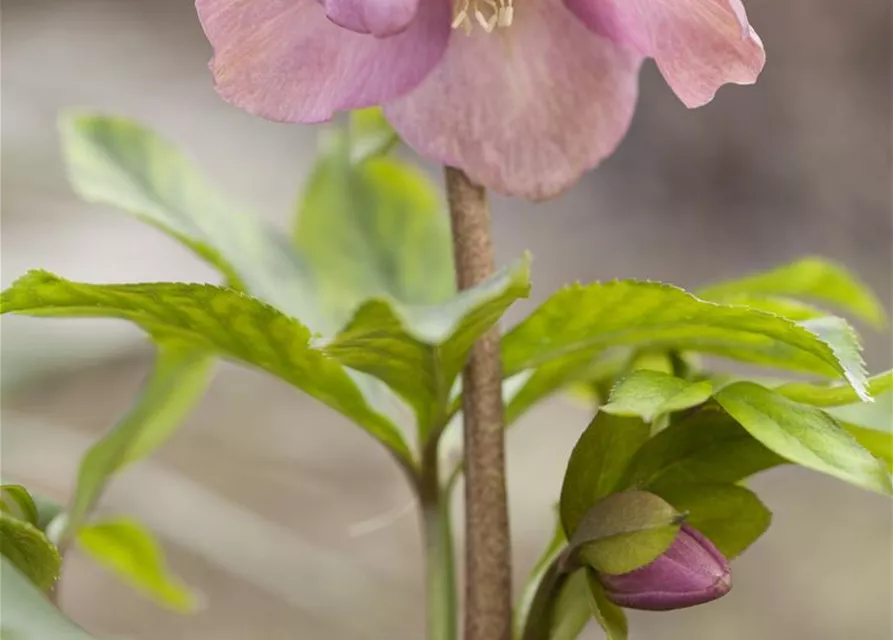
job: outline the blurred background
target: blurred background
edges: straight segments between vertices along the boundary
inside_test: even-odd
[[[653,278],[689,287],[815,253],[846,263],[873,286],[890,309],[893,271],[891,192],[891,4],[882,0],[749,0],[746,9],[767,46],[769,64],[756,88],[726,87],[709,107],[690,113],[676,100],[650,64],[644,71],[641,103],[631,132],[618,153],[563,197],[541,205],[501,199],[494,204],[498,258],[504,263],[530,248],[534,256],[534,298],[513,310],[509,323],[564,282],[619,277]],[[161,537],[174,570],[205,595],[206,606],[199,614],[183,618],[156,607],[74,553],[65,571],[62,606],[95,634],[150,640],[422,638],[424,613],[418,536],[407,487],[380,447],[331,411],[267,376],[224,364],[199,408],[160,454],[118,478],[102,502],[103,513],[131,513],[147,522]],[[2,285],[35,266],[86,281],[216,280],[211,270],[162,234],[116,212],[78,202],[67,186],[59,157],[55,120],[60,107],[81,106],[137,118],[181,144],[232,197],[285,226],[314,154],[315,130],[258,121],[217,99],[205,66],[211,54],[188,0],[4,0],[2,21]],[[885,640],[893,637],[893,518],[888,501],[806,471],[780,470],[758,478],[753,485],[776,514],[772,529],[737,565],[732,595],[708,607],[670,614],[633,614],[633,637],[641,639],[779,640],[791,638]],[[139,332],[119,322],[4,319],[2,338],[2,471],[64,502],[71,490],[79,454],[129,406],[150,361],[151,351]],[[588,420],[587,411],[564,398],[539,405],[510,436],[510,486],[518,577],[524,575],[552,529],[551,512],[570,447]],[[862,327],[872,371],[891,366],[891,340]],[[370,532],[358,524],[401,509],[388,527]]]

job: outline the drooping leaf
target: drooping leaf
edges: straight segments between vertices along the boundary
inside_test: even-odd
[[[587,570],[584,569],[576,572],[569,577],[560,590],[553,608],[551,630],[548,640],[576,640],[582,632],[593,615],[590,601],[590,597],[586,574]]]
[[[0,603],[0,640],[96,640],[64,615],[59,609],[53,606],[45,596],[5,556],[0,561],[0,589],[2,596]]]
[[[87,201],[114,206],[176,238],[218,269],[233,287],[246,291],[301,319],[315,331],[323,328],[321,320],[314,316],[314,286],[300,257],[291,249],[286,238],[210,186],[195,165],[171,143],[142,126],[124,118],[68,111],[60,119],[63,152],[70,182],[77,193]]]
[[[97,285],[72,282],[42,271],[33,271],[18,280],[0,296],[0,312],[38,316],[111,317],[128,320],[140,326],[158,341],[174,340],[185,346],[217,354],[264,370],[290,383],[354,420],[405,460],[411,459],[408,447],[397,429],[389,419],[372,409],[342,365],[310,345],[310,330],[297,320],[258,300],[230,289],[206,285],[166,284]]]
[[[679,484],[659,490],[658,494],[678,510],[686,514],[686,523],[699,531],[713,543],[725,557],[731,559],[741,554],[767,530],[771,522],[772,514],[753,492],[741,486],[729,484]]]
[[[883,431],[844,422],[840,425],[864,448],[877,458],[885,463],[890,471],[893,472],[893,433],[889,430]]]
[[[52,586],[58,577],[61,567],[61,559],[57,549],[37,527],[29,522],[10,516],[6,511],[0,511],[0,553],[41,590],[46,591]]]
[[[205,348],[195,348],[176,342],[161,342],[158,346],[158,353],[154,367],[133,407],[118,421],[116,425],[87,451],[81,461],[72,505],[69,511],[64,539],[75,535],[87,517],[110,477],[127,465],[150,455],[172,434],[203,394],[209,381],[213,358]]]
[[[838,478],[864,488],[887,494],[893,493],[890,474],[880,462],[859,445],[857,441],[831,417],[819,409],[794,402],[753,382],[738,382],[724,388],[716,394],[716,399],[725,409],[734,418],[758,440],[777,454],[797,464]]]
[[[526,632],[532,605],[543,580],[553,563],[567,543],[565,535],[560,523],[556,517],[555,531],[550,541],[531,570],[528,576],[515,610],[516,616],[516,629],[522,630]],[[542,637],[543,633],[541,631],[534,634],[523,636],[524,640],[532,640],[536,637]],[[546,626],[549,621],[543,621]]]
[[[800,382],[789,382],[775,388],[775,392],[793,401],[820,407],[831,407],[848,405],[860,402],[860,398],[849,385],[835,384],[823,385]],[[867,389],[869,394],[874,397],[893,391],[893,371],[887,371],[871,377],[867,380]],[[892,415],[888,413],[888,418]]]
[[[300,202],[294,243],[311,266],[319,283],[321,303],[333,326],[341,328],[360,303],[369,298],[385,296],[406,304],[435,304],[447,301],[456,289],[448,218],[443,213],[437,191],[423,174],[412,166],[393,158],[375,157],[360,163],[351,163],[348,138],[333,133],[306,187]]]
[[[599,412],[578,440],[570,456],[561,491],[560,514],[565,533],[569,536],[573,535],[585,513],[600,500],[615,490],[629,463],[639,448],[649,438],[650,426],[639,418],[625,418]]]
[[[865,397],[865,376],[854,334],[844,331],[845,323],[837,318],[822,318],[810,321],[808,327],[762,311],[702,301],[675,287],[651,282],[615,281],[566,288],[554,295],[503,339],[504,373],[511,375],[523,369],[536,368],[552,361],[590,354],[594,356],[608,348],[618,346],[657,347],[714,354],[746,362],[826,376],[846,378],[860,396]]]
[[[399,141],[397,134],[386,120],[381,107],[370,107],[353,111],[350,115],[349,132],[351,160],[358,164],[368,159],[385,153],[395,146]]]
[[[445,424],[452,387],[475,341],[495,324],[512,303],[529,292],[529,263],[525,258],[504,269],[477,287],[465,290],[444,304],[424,307],[408,307],[384,300],[372,300],[363,304],[349,324],[324,348],[325,353],[346,366],[372,375],[388,384],[415,409],[423,438],[434,428]]]
[[[605,633],[607,640],[628,640],[628,624],[625,613],[621,608],[608,600],[604,590],[594,571],[587,569],[586,576],[591,600],[592,612],[595,618]]]
[[[630,572],[652,562],[669,548],[679,531],[683,516],[667,502],[655,494],[642,491],[625,491],[608,496],[591,507],[584,515],[569,542],[569,550],[583,564],[605,574],[622,574]]]
[[[615,415],[629,417],[640,417],[647,422],[652,422],[659,415],[691,408],[704,403],[711,397],[713,389],[710,381],[690,382],[666,373],[642,369],[634,372],[617,383],[606,404],[601,407],[601,411]]]
[[[166,566],[163,551],[150,532],[139,523],[128,518],[89,523],[79,528],[76,540],[79,548],[101,566],[158,603],[183,613],[195,611],[197,604],[196,598],[184,584],[170,573]]]
[[[664,487],[680,484],[699,483],[736,483],[756,473],[786,463],[785,459],[768,449],[726,413],[715,406],[708,405],[692,415],[671,425],[645,442],[630,462],[619,487],[646,489],[662,495]]]
[[[37,507],[32,497],[27,490],[23,486],[15,484],[3,484],[0,488],[0,511],[8,515],[13,518],[18,519],[38,527],[39,516]]]
[[[725,302],[729,298],[743,294],[748,295],[776,296],[810,300],[828,304],[861,319],[875,326],[882,327],[885,321],[885,313],[880,302],[867,286],[843,266],[819,257],[809,257],[763,272],[716,284],[701,289],[696,293],[702,298]]]

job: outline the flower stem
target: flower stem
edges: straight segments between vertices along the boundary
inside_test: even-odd
[[[466,573],[465,640],[510,640],[512,632],[511,591],[511,559],[505,469],[504,430],[504,410],[502,401],[498,330],[494,328],[482,337],[473,348],[463,375],[463,407],[465,454]],[[489,213],[485,189],[474,183],[459,169],[446,167],[446,185],[451,217],[456,268],[459,288],[464,289],[477,285],[495,272]]]

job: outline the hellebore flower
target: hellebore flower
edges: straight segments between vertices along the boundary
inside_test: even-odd
[[[712,543],[696,530],[684,524],[672,545],[666,552],[649,564],[626,574],[616,575],[598,574],[607,596],[614,603],[626,608],[658,611],[689,607],[714,600],[726,594],[731,588],[731,571],[728,562]]]
[[[665,79],[687,107],[702,106],[726,83],[753,84],[765,61],[762,44],[748,22],[741,0],[195,0],[199,18],[215,52],[211,67],[219,93],[228,101],[256,115],[287,123],[328,121],[336,112],[380,104],[400,136],[421,154],[466,171],[475,180],[498,191],[537,199],[558,193],[615,150],[629,126],[637,98],[638,70],[644,57],[654,58]]]

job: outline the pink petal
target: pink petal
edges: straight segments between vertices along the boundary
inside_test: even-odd
[[[690,108],[707,104],[724,83],[754,84],[765,63],[765,53],[760,39],[748,23],[744,7],[739,0],[565,0],[569,8],[593,30],[654,59],[665,78],[679,98]]]
[[[322,0],[326,13],[330,20],[341,26],[359,33],[370,33],[378,37],[385,37],[394,35],[407,28],[415,16],[419,5],[419,0]]]
[[[211,64],[218,91],[224,99],[252,113],[272,120],[294,122],[317,122],[329,119],[337,111],[376,105],[401,95],[418,84],[442,56],[450,34],[450,5],[448,0],[427,0],[421,4],[414,20],[401,34],[382,39],[356,33],[337,26],[326,18],[325,11],[315,0],[196,0],[196,6],[205,32],[215,51]]]
[[[526,0],[516,5],[514,25],[488,35],[478,28],[469,36],[456,32],[442,61],[416,89],[385,107],[388,118],[406,142],[422,154],[465,170],[472,178],[495,191],[538,199],[558,194],[613,151],[629,127],[636,100],[640,57],[587,30],[558,0]]]

